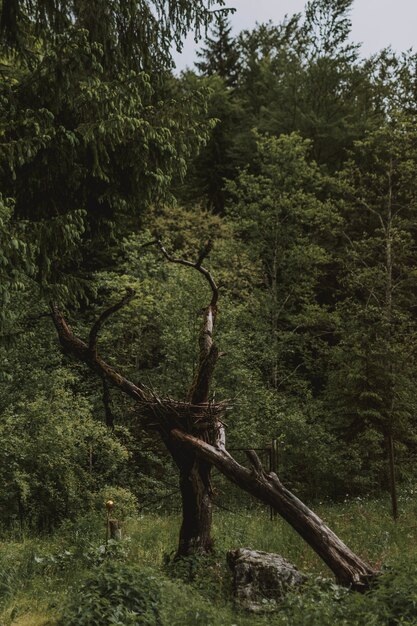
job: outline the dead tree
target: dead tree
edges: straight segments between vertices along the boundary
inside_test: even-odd
[[[57,305],[52,303],[52,316],[63,351],[83,362],[109,384],[131,397],[136,404],[136,412],[143,424],[157,429],[179,470],[179,480],[182,499],[182,521],[177,556],[209,553],[212,549],[211,527],[212,515],[212,497],[211,470],[214,466],[236,485],[275,509],[301,536],[331,569],[339,583],[357,590],[366,589],[377,574],[375,570],[351,551],[324,523],[319,517],[283,486],[276,474],[266,473],[254,451],[248,454],[252,470],[241,466],[226,450],[224,416],[228,407],[227,402],[210,402],[210,383],[219,354],[213,338],[219,291],[211,273],[201,265],[212,247],[209,241],[195,262],[171,256],[159,240],[154,242],[168,262],[192,268],[202,274],[211,288],[211,300],[204,310],[199,339],[199,356],[195,375],[190,387],[187,401],[182,402],[169,397],[162,397],[144,385],[132,383],[102,359],[97,350],[97,340],[103,323],[134,297],[134,292],[128,292],[122,300],[102,313],[92,328],[87,343],[74,335]]]

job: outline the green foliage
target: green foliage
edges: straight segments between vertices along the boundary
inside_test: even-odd
[[[136,497],[128,490],[122,487],[105,485],[96,495],[96,505],[97,511],[103,513],[105,503],[109,500],[114,502],[115,506],[113,515],[119,520],[122,521],[128,517],[132,517],[138,513],[138,502]]]
[[[222,598],[226,603],[232,592],[231,577],[225,570],[225,564],[223,560],[223,555],[217,552],[211,555],[194,555],[177,559],[173,555],[165,555],[164,561],[163,570],[172,580],[176,581],[180,580],[187,584],[207,600],[218,601]]]
[[[368,428],[380,433],[379,452],[377,446],[370,447],[367,456],[375,454],[375,468],[382,454],[384,446],[381,435],[393,435],[397,441],[407,442],[412,446],[416,409],[414,391],[415,351],[417,332],[414,319],[414,295],[416,290],[415,241],[415,183],[417,156],[415,149],[416,134],[413,120],[401,116],[392,118],[388,124],[357,142],[351,159],[341,176],[342,212],[345,221],[344,232],[346,244],[342,253],[341,291],[338,304],[337,327],[338,342],[331,354],[331,371],[327,398],[338,417],[336,425],[351,442]],[[398,447],[398,453],[404,456],[402,465],[406,463],[407,451]]]
[[[213,0],[171,0],[167,3],[163,0],[141,0],[137,2],[127,3],[117,0],[110,5],[104,4],[99,0],[77,1],[73,0],[63,3],[51,3],[46,0],[37,0],[33,2],[26,0],[3,0],[1,8],[0,21],[1,42],[20,52],[24,57],[30,54],[28,43],[35,32],[37,36],[46,39],[52,39],[74,25],[88,30],[91,40],[102,45],[106,53],[106,66],[116,68],[122,65],[149,69],[153,65],[165,67],[171,62],[171,45],[174,44],[177,49],[181,49],[183,37],[193,28],[198,36],[207,26],[216,14],[212,9],[213,4],[224,6],[224,0],[214,3]]]
[[[33,250],[28,235],[27,223],[21,222],[17,225],[12,219],[14,206],[12,201],[5,199],[0,193],[0,330],[7,333],[10,321],[10,307],[12,295],[25,289],[27,276],[33,274],[35,270]]]
[[[169,196],[169,186],[174,175],[181,176],[185,174],[185,162],[204,137],[206,122],[194,122],[197,111],[204,106],[203,92],[188,93],[177,91],[176,100],[156,93],[148,75],[142,72],[124,71],[109,79],[103,67],[103,49],[99,44],[89,42],[87,31],[69,29],[65,34],[58,37],[55,44],[37,58],[33,68],[11,83],[5,82],[1,84],[0,107],[2,112],[0,178],[5,194],[13,199],[12,227],[29,232],[36,249],[37,280],[45,290],[52,283],[60,296],[74,301],[85,289],[89,270],[109,262],[121,237],[132,228],[137,219],[152,200]]]
[[[332,171],[340,167],[346,157],[345,150],[351,146],[354,139],[361,137],[365,129],[373,125],[377,116],[374,100],[376,90],[373,86],[372,70],[359,59],[358,46],[350,43],[351,24],[349,14],[350,2],[330,2],[319,0],[307,3],[304,18],[298,14],[286,19],[279,25],[261,24],[251,31],[243,31],[238,38],[241,69],[235,99],[240,105],[242,113],[233,144],[234,159],[252,164],[253,144],[248,135],[252,128],[278,136],[283,133],[300,132],[302,136],[312,141],[312,152],[316,161]]]
[[[90,506],[93,491],[116,475],[117,471],[127,458],[127,451],[106,429],[103,425],[93,419],[88,402],[71,392],[70,387],[74,380],[65,370],[56,370],[54,384],[50,385],[48,396],[44,393],[12,404],[3,412],[0,430],[3,446],[3,453],[0,465],[0,474],[3,487],[0,497],[1,518],[4,523],[35,527],[47,531],[64,518],[80,514]],[[94,468],[92,473],[89,466],[89,451],[91,445],[94,456]]]
[[[292,16],[279,25],[263,24],[233,40],[223,12],[200,57],[201,77],[189,71],[178,79],[169,74],[172,48],[189,29],[203,30],[215,14],[212,1],[54,2],[2,1],[1,36],[6,45],[0,69],[0,321],[0,433],[4,453],[0,462],[0,518],[5,532],[52,529],[79,514],[84,515],[85,558],[90,564],[104,562],[110,553],[91,542],[106,498],[114,499],[121,518],[131,518],[138,509],[164,509],[167,492],[176,494],[176,470],[158,438],[140,425],[137,407],[110,388],[105,406],[102,385],[81,365],[63,360],[55,344],[45,301],[53,297],[65,305],[68,319],[84,340],[99,312],[133,288],[138,296],[106,323],[99,336],[99,351],[111,366],[163,394],[185,399],[195,370],[202,309],[208,302],[209,288],[198,272],[165,262],[152,242],[158,235],[175,255],[196,260],[205,240],[214,240],[214,250],[206,262],[221,287],[215,340],[223,353],[213,379],[212,398],[230,399],[234,410],[227,417],[229,444],[233,447],[265,446],[273,438],[279,441],[279,471],[284,483],[308,500],[378,493],[387,483],[385,461],[387,439],[393,437],[402,481],[415,480],[417,335],[415,320],[416,294],[416,55],[398,56],[387,50],[365,61],[350,39],[350,0],[310,0],[303,15]],[[329,596],[337,590],[324,587],[287,606],[295,625],[303,612],[324,623],[342,619]],[[183,623],[216,623],[212,609],[197,597],[181,612]],[[79,557],[60,549],[37,564],[54,575],[52,558],[64,569]],[[219,482],[219,488],[246,510],[253,506]],[[357,609],[341,596],[337,600],[355,624]],[[200,563],[191,563],[198,591],[203,587]],[[111,549],[115,559],[131,554],[127,543]],[[171,539],[167,529],[158,542],[158,560]],[[228,523],[235,542],[245,536]],[[117,428],[103,426],[111,411]],[[156,522],[147,539],[151,544],[159,528]],[[213,599],[222,586],[213,583]],[[293,554],[302,548],[294,539]]]
[[[71,533],[64,529],[52,538],[39,540],[27,539],[21,543],[3,543],[0,558],[0,620],[7,626],[21,619],[23,623],[37,624],[38,615],[43,615],[43,622],[76,624],[86,622],[89,611],[91,623],[130,623],[129,619],[140,619],[140,615],[132,616],[129,612],[133,605],[140,612],[164,626],[193,626],[199,624],[206,626],[301,625],[306,623],[345,626],[413,624],[415,620],[416,555],[415,550],[415,502],[404,493],[402,501],[402,518],[395,524],[387,516],[384,502],[357,499],[338,506],[321,506],[319,512],[346,541],[375,562],[384,562],[381,578],[367,594],[352,593],[329,581],[324,565],[282,520],[270,520],[266,510],[238,515],[221,512],[216,516],[215,530],[218,555],[204,564],[204,559],[196,560],[191,582],[186,568],[167,578],[161,550],[175,540],[175,527],[179,520],[171,516],[144,516],[130,520],[127,528],[132,537],[125,553],[102,559],[99,567],[92,567],[82,543],[87,533],[96,551],[101,547],[97,541],[103,530],[86,524],[86,519],[75,523]],[[237,610],[232,601],[231,575],[224,559],[225,550],[241,545],[278,552],[293,561],[310,577],[303,589],[288,595],[275,614],[249,615]]]
[[[190,206],[201,204],[212,209],[217,213],[223,214],[226,200],[225,186],[226,180],[235,177],[238,164],[236,152],[234,148],[236,136],[239,132],[243,111],[240,101],[236,98],[232,89],[228,85],[228,81],[220,74],[214,74],[204,78],[198,77],[193,72],[186,72],[181,76],[180,83],[190,89],[195,89],[205,87],[208,91],[206,118],[215,120],[215,124],[210,133],[206,144],[195,158],[190,162],[186,178],[177,188],[177,194],[181,200]]]
[[[217,16],[213,29],[212,38],[206,36],[205,43],[206,47],[196,53],[201,60],[195,64],[200,73],[205,76],[217,75],[224,80],[225,84],[229,87],[235,86],[237,81],[239,54],[236,43],[231,36],[231,27],[226,16],[221,13]]]
[[[118,564],[107,563],[107,564],[92,572],[81,588],[76,593],[72,602],[64,612],[60,624],[70,626],[88,626],[94,623],[111,626],[121,625],[160,626],[161,622],[158,605],[160,601],[160,588],[155,576],[141,568]]]
[[[281,608],[282,618],[277,623],[281,625],[301,626],[307,622],[315,626],[331,626],[335,623],[339,626],[364,626],[369,624],[373,626],[388,625],[415,624],[415,616],[416,600],[415,587],[417,574],[416,565],[413,561],[405,564],[398,564],[395,569],[384,570],[380,579],[372,590],[364,595],[352,594],[327,580],[312,580],[301,595],[290,594]]]
[[[355,61],[357,58],[357,53],[358,45],[347,42],[351,31],[351,25],[350,13],[353,4],[353,0],[309,0],[306,5],[305,10],[305,26],[306,37],[309,41],[313,55],[319,57],[325,56],[341,59],[342,53],[347,61]]]
[[[320,338],[330,323],[327,309],[320,303],[319,286],[324,279],[326,266],[331,262],[331,237],[337,233],[339,219],[331,204],[322,200],[324,181],[316,165],[308,160],[309,143],[295,135],[279,137],[258,137],[257,174],[245,170],[230,187],[234,202],[229,211],[234,221],[237,234],[246,245],[254,263],[259,259],[262,265],[262,275],[259,279],[265,284],[257,293],[257,306],[262,313],[253,318],[259,332],[267,334],[270,340],[261,339],[263,361],[259,365],[275,390],[294,387],[300,382],[298,393],[302,393],[302,371],[310,373],[313,366],[318,378],[317,363],[326,344]]]

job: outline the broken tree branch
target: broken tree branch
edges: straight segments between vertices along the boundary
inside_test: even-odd
[[[137,401],[144,401],[148,400],[148,394],[145,389],[140,384],[136,385],[121,375],[113,368],[106,363],[95,351],[90,349],[90,344],[87,344],[73,333],[56,303],[51,303],[51,310],[52,317],[62,348],[65,353],[73,356],[87,365],[98,373],[101,377],[105,377],[107,381]],[[98,325],[96,336],[102,324]]]
[[[260,474],[264,472],[262,464],[258,456],[254,450],[246,450],[246,455],[255,473]]]
[[[205,277],[209,284],[212,292],[212,298],[210,304],[211,307],[215,307],[217,303],[219,294],[218,287],[213,277],[209,271],[201,265],[204,260],[212,249],[212,245],[211,241],[208,241],[199,255],[197,262],[192,262],[186,259],[173,257],[166,249],[162,243],[158,238],[155,242],[165,257],[169,262],[193,268],[200,272]]]
[[[213,341],[214,326],[217,312],[217,303],[219,295],[219,289],[213,277],[209,271],[201,265],[204,260],[208,256],[212,249],[212,243],[209,239],[200,252],[197,260],[195,263],[183,258],[177,258],[171,255],[166,249],[159,238],[152,243],[157,245],[165,257],[169,262],[193,268],[203,275],[209,283],[212,293],[211,301],[204,311],[203,316],[203,322],[199,338],[199,358],[195,374],[190,388],[189,395],[190,402],[194,404],[206,403],[209,399],[210,384],[213,373],[219,356],[219,352]]]
[[[54,323],[63,352],[83,362],[109,384],[131,397],[136,402],[138,418],[151,419],[158,423],[166,437],[173,426],[182,427],[187,423],[192,432],[194,422],[207,419],[211,424],[215,424],[224,414],[227,408],[227,404],[223,402],[213,403],[194,403],[178,401],[171,398],[161,398],[149,388],[139,383],[135,384],[123,376],[112,367],[95,351],[90,351],[90,345],[85,342],[74,334],[57,305],[53,303],[51,307],[51,316]]]

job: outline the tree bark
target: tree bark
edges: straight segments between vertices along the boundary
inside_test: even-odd
[[[199,458],[195,451],[187,446],[181,446],[179,450],[172,449],[171,453],[179,468],[180,476],[179,482],[182,501],[182,520],[177,557],[188,556],[192,554],[206,554],[212,552],[213,542],[211,536],[212,510],[211,463]],[[198,410],[210,412],[209,396],[211,380],[219,354],[217,347],[214,343],[213,336],[217,310],[218,288],[212,276],[201,264],[212,248],[209,240],[200,253],[196,263],[172,257],[159,241],[158,246],[169,262],[194,268],[204,276],[209,283],[212,294],[210,302],[203,312],[201,329],[199,335],[199,352],[198,361],[194,377],[188,393],[188,402]],[[204,428],[199,436],[202,441],[215,443],[215,430],[211,428]],[[196,419],[195,425],[199,424]]]
[[[182,520],[177,553],[177,557],[189,556],[193,554],[207,554],[212,551],[213,543],[211,536],[212,518],[212,493],[210,479],[211,465],[196,458],[193,452],[194,461],[190,467],[184,467],[180,469],[180,478],[179,482],[182,502]]]
[[[212,464],[207,462],[196,454],[195,450],[175,440],[170,436],[162,438],[179,471],[179,485],[181,497],[181,504],[182,518],[179,536],[179,541],[175,558],[187,557],[196,554],[200,555],[209,554],[213,549],[213,542],[211,534],[212,526],[212,497],[211,474]]]

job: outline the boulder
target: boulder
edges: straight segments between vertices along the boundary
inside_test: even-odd
[[[243,608],[252,612],[261,612],[275,610],[278,604],[284,597],[289,588],[299,586],[306,580],[306,576],[300,573],[295,566],[278,554],[270,553],[243,548],[227,551],[227,561],[233,573],[235,600]]]

